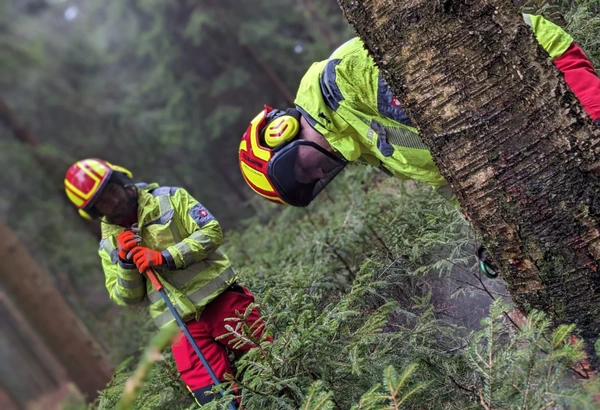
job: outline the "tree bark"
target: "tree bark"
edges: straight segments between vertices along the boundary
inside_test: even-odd
[[[12,298],[21,312],[38,334],[45,344],[66,370],[69,377],[90,400],[97,396],[97,391],[105,388],[112,375],[112,367],[106,355],[100,350],[99,346],[55,287],[51,279],[35,262],[24,246],[4,222],[0,220],[0,282]]]
[[[338,0],[346,16],[358,32],[397,97],[420,131],[442,173],[452,186],[464,211],[501,268],[501,273],[516,304],[524,310],[539,309],[548,312],[556,323],[575,323],[586,342],[588,353],[593,354],[592,346],[600,332],[600,231],[600,183],[594,171],[598,169],[600,131],[595,128],[545,52],[537,43],[530,28],[524,24],[521,15],[508,0],[471,1],[457,0],[409,0],[401,2],[389,0]],[[597,368],[600,363],[596,356],[592,362]]]

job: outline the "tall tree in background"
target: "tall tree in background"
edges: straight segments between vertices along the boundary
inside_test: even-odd
[[[0,94],[11,115],[0,120],[0,163],[4,164],[0,179],[0,215],[20,237],[44,271],[51,272],[75,310],[108,346],[120,336],[114,325],[115,317],[124,315],[109,302],[97,256],[98,237],[87,232],[60,188],[67,166],[84,157],[100,157],[130,168],[136,180],[186,187],[215,213],[224,226],[231,227],[253,211],[243,208],[248,198],[255,198],[242,180],[236,157],[241,134],[264,102],[276,106],[288,103],[309,63],[326,57],[332,51],[330,42],[323,40],[297,0],[258,0],[251,2],[114,0],[81,2],[53,2],[21,0],[0,3]],[[320,15],[337,44],[349,38],[351,31],[334,1],[312,0],[302,3],[327,12]],[[36,145],[24,143],[22,129],[35,138]],[[51,172],[46,172],[37,159],[41,157],[50,164]],[[262,211],[263,201],[251,202],[257,210]]]
[[[363,40],[393,90],[421,132],[438,165],[456,193],[464,211],[470,218],[502,270],[502,275],[516,304],[527,311],[536,308],[548,312],[556,323],[575,323],[586,341],[589,354],[593,354],[593,345],[600,335],[600,183],[597,172],[600,156],[600,130],[595,128],[513,5],[506,0],[464,2],[451,0],[439,2],[416,0],[401,2],[389,0],[339,0],[342,9]]]
[[[4,222],[0,220],[0,282],[10,295],[20,310],[51,352],[55,355],[79,389],[91,399],[95,398],[98,390],[103,389],[111,378],[112,368],[106,356],[99,348],[97,343],[78,318],[54,285],[48,274],[42,271],[12,231]]]
[[[82,3],[81,14],[69,29],[84,38],[92,26],[98,52],[112,64],[99,64],[101,73],[95,77],[105,79],[104,91],[99,90],[97,95],[107,99],[96,106],[94,110],[107,119],[100,126],[112,135],[111,142],[114,148],[110,157],[115,163],[130,164],[135,175],[147,180],[160,174],[162,183],[181,183],[209,206],[221,209],[218,218],[225,221],[241,217],[240,208],[248,198],[252,198],[241,178],[237,162],[237,147],[248,120],[260,110],[262,102],[274,105],[291,105],[301,76],[312,61],[327,56],[333,48],[318,36],[311,20],[304,18],[304,10],[296,0],[279,1],[261,0],[249,3],[206,0],[198,1],[159,1],[150,3],[136,0]],[[327,17],[326,24],[337,29],[346,23],[339,13]],[[106,136],[98,138],[104,145],[90,141],[84,151],[106,151]],[[335,7],[335,3],[311,0],[314,8]],[[337,44],[348,37],[349,31],[346,26],[347,34],[333,39]],[[98,82],[90,78],[89,85]]]

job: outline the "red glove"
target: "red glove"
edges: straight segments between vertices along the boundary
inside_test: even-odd
[[[127,255],[134,247],[138,246],[141,241],[141,237],[136,235],[134,231],[130,230],[124,230],[117,235],[118,253],[120,259],[124,261],[129,260]]]
[[[153,250],[149,248],[141,246],[136,246],[131,250],[127,256],[133,259],[133,261],[137,267],[140,272],[143,273],[147,270],[152,267],[158,267],[164,264],[165,262],[164,256],[159,251]]]

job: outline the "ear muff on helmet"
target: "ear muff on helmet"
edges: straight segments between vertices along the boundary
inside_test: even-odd
[[[296,138],[300,130],[300,112],[295,109],[291,108],[284,111],[280,110],[272,110],[267,116],[268,123],[263,130],[262,135],[266,145],[271,148],[275,148],[283,144],[290,142]]]

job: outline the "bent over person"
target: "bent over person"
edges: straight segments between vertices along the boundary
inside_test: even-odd
[[[302,79],[295,100],[295,107],[281,110],[266,106],[251,122],[242,138],[239,150],[241,171],[247,183],[255,192],[271,201],[297,206],[307,206],[325,186],[350,162],[366,163],[382,169],[401,179],[410,179],[425,182],[436,188],[447,186],[428,150],[421,140],[416,129],[394,96],[359,38],[354,38],[342,45],[326,60],[313,64]],[[523,15],[526,23],[531,26],[538,41],[547,52],[590,117],[600,126],[600,81],[591,63],[582,50],[564,30],[539,15]]]
[[[232,346],[232,335],[216,340],[229,332],[225,328],[225,319],[237,316],[236,311],[243,313],[254,299],[248,289],[236,283],[237,278],[227,257],[219,248],[223,240],[222,228],[212,214],[183,188],[159,186],[155,183],[134,183],[128,170],[100,159],[87,159],[76,162],[68,170],[64,181],[67,195],[83,217],[102,219],[102,236],[99,252],[105,276],[105,283],[111,299],[120,305],[127,306],[146,303],[151,316],[159,329],[176,321],[159,294],[141,273],[151,268],[156,272],[172,302],[217,377],[224,382],[224,373],[233,374],[226,348],[239,355],[255,346],[250,344]],[[173,355],[182,378],[200,406],[209,402],[215,397],[208,393],[213,388],[213,380],[182,333],[172,347]],[[254,308],[248,318],[248,324],[256,330],[255,335],[259,337],[264,331],[259,312]]]
[[[254,191],[270,201],[296,206],[307,206],[330,181],[350,162],[357,162],[377,167],[399,179],[410,179],[428,183],[446,197],[451,197],[452,193],[412,123],[394,96],[359,38],[354,38],[342,45],[326,60],[313,64],[302,79],[295,100],[295,107],[281,110],[266,106],[251,122],[242,138],[239,149],[239,162],[244,179]],[[590,61],[568,33],[541,16],[523,14],[524,22],[531,27],[537,40],[563,74],[568,85],[593,120],[600,126],[600,81]],[[481,258],[484,252],[480,248],[477,255]]]

